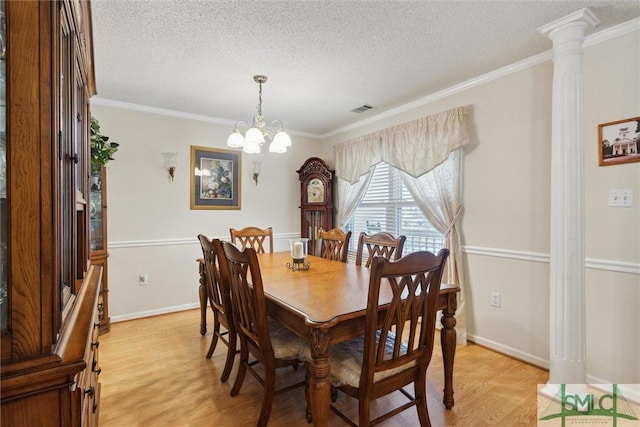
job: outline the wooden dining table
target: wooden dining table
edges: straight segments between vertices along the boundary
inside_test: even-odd
[[[258,257],[269,315],[310,343],[312,358],[310,365],[310,395],[314,426],[327,426],[330,407],[330,396],[331,390],[329,378],[330,370],[328,360],[332,345],[364,334],[370,272],[368,268],[350,263],[344,263],[314,256],[307,256],[307,262],[311,265],[308,270],[294,270],[287,268],[286,264],[292,261],[289,251],[259,254]],[[452,381],[456,342],[455,319],[458,287],[442,283],[437,308],[442,311],[442,328],[440,333],[444,372],[444,390],[443,403],[448,410],[454,406]],[[206,333],[206,305],[207,299],[203,267],[200,270],[201,335]],[[391,295],[385,295],[383,290],[380,302]]]

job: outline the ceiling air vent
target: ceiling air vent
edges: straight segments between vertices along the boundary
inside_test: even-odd
[[[373,108],[374,108],[373,106],[366,104],[363,105],[352,110],[351,111],[351,112],[356,113],[362,113],[372,109]]]

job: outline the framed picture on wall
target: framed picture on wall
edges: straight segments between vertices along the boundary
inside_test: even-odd
[[[190,165],[192,172],[190,182],[190,206],[191,210],[204,209],[221,209],[236,210],[241,208],[240,180],[241,176],[241,152],[197,146],[191,146],[191,158]]]
[[[636,162],[640,162],[640,117],[635,117],[598,125],[599,165],[603,166]]]

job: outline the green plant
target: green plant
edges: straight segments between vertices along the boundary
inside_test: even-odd
[[[106,165],[109,160],[114,160],[113,155],[118,149],[119,144],[115,142],[109,142],[109,137],[100,134],[100,126],[98,120],[91,116],[91,121],[90,125],[91,133],[90,137],[91,157],[91,168],[92,172],[99,172],[102,166]]]

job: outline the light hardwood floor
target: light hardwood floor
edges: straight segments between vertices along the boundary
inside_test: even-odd
[[[221,384],[220,379],[227,347],[220,341],[211,360],[204,359],[211,339],[212,314],[208,313],[208,333],[204,336],[199,335],[199,309],[112,324],[110,332],[100,337],[101,390],[100,405],[100,427],[166,426],[177,427],[197,426],[236,427],[254,426],[258,416],[263,392],[262,387],[249,374],[239,395],[232,398],[229,394],[237,369],[237,358],[229,382]],[[454,374],[455,407],[445,410],[442,400],[443,376],[439,339],[436,335],[436,346],[428,374],[429,413],[433,427],[448,426],[536,426],[536,385],[547,382],[548,372],[473,344],[457,347]],[[300,388],[275,396],[269,426],[278,427],[306,426],[304,389]],[[388,427],[406,427],[419,425],[415,409],[411,408],[380,425]],[[353,420],[357,419],[357,401],[340,394],[337,404],[349,410]],[[305,370],[302,366],[297,373],[290,369],[279,370],[278,374],[285,382],[303,377]],[[377,407],[383,409],[391,402],[400,402],[403,398],[393,395],[379,401]],[[331,413],[330,426],[345,426],[340,419]]]

